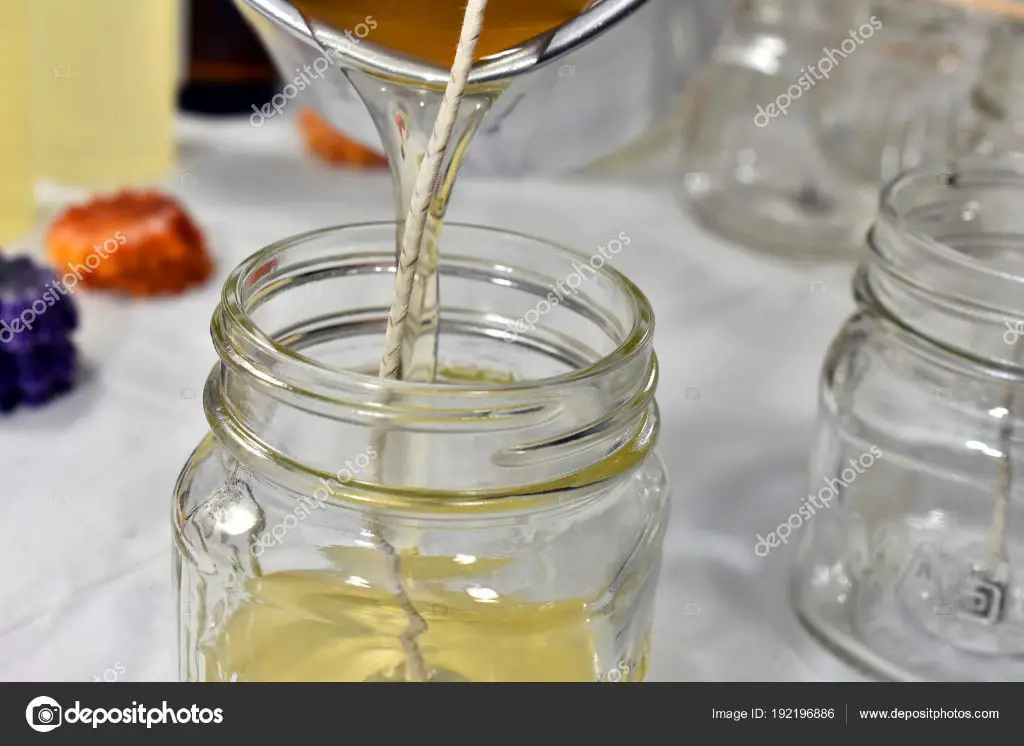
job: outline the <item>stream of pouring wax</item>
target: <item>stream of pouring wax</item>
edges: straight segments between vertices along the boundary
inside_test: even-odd
[[[503,90],[513,81],[509,80],[466,91],[428,213],[408,316],[404,328],[400,380],[432,383],[436,378],[440,315],[439,247],[442,226],[457,174],[478,126]],[[365,40],[448,69],[453,62],[466,10],[466,0],[291,0],[310,25],[318,21],[339,32],[355,30],[361,24],[371,29]],[[396,222],[396,252],[399,252],[416,179],[443,97],[444,89],[429,89],[410,82],[387,80],[352,70],[347,75],[364,102],[378,130],[393,178]],[[591,5],[593,0],[490,0],[474,59],[508,50],[535,36],[563,25]],[[349,39],[343,36],[340,49],[314,31],[314,37],[329,50],[344,58]]]

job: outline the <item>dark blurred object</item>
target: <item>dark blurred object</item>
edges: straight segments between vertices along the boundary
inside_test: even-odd
[[[0,413],[8,412],[22,403],[35,406],[43,404],[71,388],[74,379],[76,352],[69,338],[78,325],[78,315],[69,290],[49,268],[38,266],[26,257],[6,257],[0,253]]]
[[[270,100],[278,90],[276,68],[261,42],[230,0],[188,0],[188,58],[187,78],[180,92],[179,105],[184,112],[213,115],[235,115],[250,112],[254,105],[257,109]]]

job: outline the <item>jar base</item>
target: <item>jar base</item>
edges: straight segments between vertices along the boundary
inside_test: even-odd
[[[791,193],[756,184],[744,185],[733,184],[726,188],[714,188],[698,193],[691,191],[686,197],[690,213],[702,228],[742,247],[774,255],[787,260],[850,261],[857,259],[870,219],[870,211],[849,200],[849,195],[835,195],[809,187]]]
[[[384,671],[379,671],[366,679],[366,683],[401,683],[409,681],[406,673],[407,667],[404,662],[395,668]],[[430,669],[428,683],[470,683],[471,680],[447,668]]]
[[[921,544],[896,571],[878,567],[859,574],[866,579],[852,583],[842,566],[810,568],[809,578],[828,578],[822,583],[799,582],[794,588],[794,605],[801,621],[808,630],[846,661],[878,678],[901,681],[1024,681],[1024,609],[1021,589],[1011,584],[1009,568],[1004,565],[988,570],[970,559],[981,553],[962,549],[952,552],[933,544]]]

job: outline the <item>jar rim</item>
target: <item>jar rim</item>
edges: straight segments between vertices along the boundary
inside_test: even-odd
[[[998,155],[971,155],[909,170],[887,183],[880,192],[878,218],[866,237],[868,250],[861,272],[871,297],[906,328],[939,346],[1000,367],[1020,368],[1024,361],[1024,347],[1016,343],[1024,333],[1024,220],[1015,205],[1024,194],[1024,152]]]
[[[653,311],[642,291],[609,264],[605,246],[589,257],[558,244],[523,233],[463,223],[445,224],[439,270],[444,275],[493,286],[540,297],[560,278],[563,270],[583,274],[583,263],[589,263],[595,291],[563,301],[573,317],[589,319],[600,336],[600,346],[576,340],[553,319],[547,333],[518,335],[503,311],[478,294],[481,324],[460,327],[458,305],[451,316],[455,325],[493,341],[559,363],[554,375],[545,367],[514,382],[485,377],[431,383],[378,378],[370,373],[367,355],[379,356],[395,270],[395,221],[379,221],[320,229],[277,241],[243,261],[228,277],[211,329],[220,359],[208,380],[205,401],[208,421],[218,438],[284,466],[285,470],[327,479],[339,469],[332,442],[367,441],[392,433],[424,445],[422,462],[436,465],[411,475],[378,474],[363,482],[344,480],[369,494],[384,490],[393,493],[459,495],[475,501],[510,495],[540,494],[603,481],[628,472],[648,454],[656,440],[658,420],[654,397],[659,373],[653,347]],[[356,295],[320,300],[321,313],[308,317],[306,304],[299,302],[300,317],[279,328],[268,326],[260,312],[274,297],[298,294],[301,287],[335,279],[375,278],[376,301]],[[304,354],[306,341],[366,339],[356,357],[314,359]],[[471,471],[436,467],[452,455],[475,449],[487,469]],[[349,316],[350,334],[339,325],[317,335],[315,325],[333,317],[334,305],[357,311]],[[289,428],[275,429],[263,413],[276,403],[287,407]],[[296,428],[325,437],[290,438]],[[271,310],[266,319],[282,319]],[[621,247],[630,244],[619,234]]]
[[[1017,188],[1024,194],[1024,153],[1008,153],[995,156],[985,155],[964,156],[950,161],[943,166],[931,165],[921,166],[906,170],[882,186],[879,198],[879,219],[888,223],[889,227],[901,231],[914,247],[925,251],[934,259],[987,276],[996,281],[1024,282],[1024,273],[1016,275],[986,264],[970,254],[935,238],[924,231],[917,229],[907,217],[906,210],[899,207],[900,199],[907,192],[928,184],[952,188],[980,182],[1000,183]],[[878,254],[878,247],[871,240],[872,247]],[[1020,235],[1024,240],[1024,225]]]
[[[280,239],[251,255],[230,273],[222,289],[221,304],[237,332],[241,332],[247,342],[262,353],[284,359],[318,373],[328,374],[344,384],[371,391],[385,391],[396,394],[460,397],[476,395],[500,395],[576,383],[607,374],[646,354],[654,332],[654,313],[650,302],[637,285],[606,263],[598,273],[615,281],[618,289],[624,291],[636,307],[632,327],[615,349],[585,366],[549,377],[512,382],[448,383],[443,384],[387,379],[324,363],[277,342],[254,322],[246,308],[245,294],[256,273],[283,250],[327,236],[368,229],[395,229],[396,221],[366,221],[322,228]],[[526,240],[538,248],[553,249],[576,260],[590,260],[587,256],[559,243],[526,233],[470,223],[445,222],[445,230],[477,231],[483,234]]]

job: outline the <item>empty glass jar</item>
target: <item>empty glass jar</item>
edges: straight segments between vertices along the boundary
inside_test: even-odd
[[[1024,152],[1024,22],[1007,20],[993,25],[990,34],[990,40],[972,96],[972,121],[964,145],[959,149],[966,153],[993,154],[1012,152]]]
[[[741,245],[796,259],[845,257],[861,241],[871,215],[871,202],[857,200],[858,195],[834,173],[818,152],[811,127],[811,101],[828,81],[818,68],[828,44],[848,31],[856,4],[846,0],[740,0],[709,67],[695,81],[685,126],[682,169],[682,196],[691,213],[704,227]]]
[[[977,71],[977,59],[984,45],[987,16],[932,0],[873,0],[865,5],[857,24],[866,23],[875,30],[860,46],[846,42],[832,51],[835,64],[828,84],[817,101],[817,128],[822,148],[829,161],[874,197],[882,184],[905,170],[943,160],[952,154],[966,124],[970,88]]]
[[[375,377],[394,280],[394,223],[328,229],[285,241],[256,254],[230,276],[211,328],[220,360],[207,382],[204,403],[212,430],[186,464],[177,486],[173,512],[180,622],[180,676],[188,681],[552,681],[643,680],[648,666],[653,601],[668,505],[665,473],[653,452],[658,430],[652,308],[636,287],[606,264],[628,244],[628,237],[613,240],[589,258],[528,237],[473,227],[446,225],[441,270],[446,305],[441,327],[440,379],[436,384],[387,381]]]
[[[1024,515],[1020,480],[1024,470],[1024,186],[1024,159],[975,157],[956,161],[951,167],[915,170],[893,181],[883,192],[879,217],[869,236],[869,253],[858,273],[854,287],[859,310],[840,331],[825,360],[821,389],[819,434],[811,471],[812,489],[823,504],[806,522],[794,578],[794,602],[803,621],[829,645],[882,678],[906,680],[1024,680]]]

